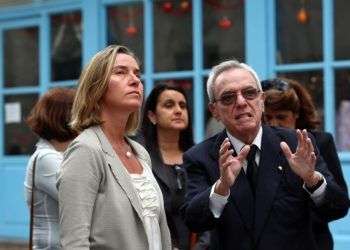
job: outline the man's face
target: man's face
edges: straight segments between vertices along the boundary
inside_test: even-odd
[[[215,117],[222,122],[230,133],[237,138],[246,143],[251,143],[255,137],[261,125],[262,114],[264,107],[264,97],[263,92],[259,91],[254,77],[247,70],[241,69],[230,69],[223,72],[216,79],[214,87],[214,97],[216,101],[210,104],[209,108]]]

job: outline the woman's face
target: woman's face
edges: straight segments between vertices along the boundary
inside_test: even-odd
[[[149,110],[148,116],[152,123],[157,124],[157,128],[160,129],[178,130],[180,131],[186,129],[188,125],[188,116],[187,103],[185,98],[183,94],[177,91],[173,90],[165,90],[159,95],[155,113]]]
[[[298,114],[291,112],[293,111],[287,110],[272,110],[268,108],[266,108],[264,114],[264,120],[266,124],[273,126],[277,126],[290,128],[294,129],[296,125],[297,117],[298,119]]]
[[[122,110],[134,112],[138,110],[141,107],[143,98],[143,86],[140,79],[140,72],[139,65],[133,57],[129,55],[120,53],[121,54],[117,54],[116,58],[106,93],[102,99],[102,102],[105,108],[121,109]]]

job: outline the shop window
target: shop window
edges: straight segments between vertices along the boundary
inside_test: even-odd
[[[116,6],[108,7],[107,12],[108,25],[107,28],[107,41],[108,45],[115,44],[122,45],[126,46],[132,50],[140,60],[143,63],[143,49],[144,42],[143,31],[143,8],[142,3],[136,3],[138,4]],[[141,66],[144,64],[141,62]]]
[[[24,28],[20,28],[5,30],[4,33],[4,61],[3,65],[4,69],[4,86],[7,87],[32,86],[38,85],[39,73],[39,56],[38,39],[39,31],[38,27],[28,27]]]
[[[31,131],[25,122],[26,117],[28,116],[30,111],[36,102],[38,98],[38,94],[23,94],[19,95],[8,95],[4,97],[4,135],[5,155],[17,155],[30,154],[34,152],[34,146],[37,140],[37,138]]]
[[[191,1],[178,1],[174,0],[172,1],[155,1],[154,6],[154,65],[155,71],[169,71],[188,70],[192,70],[193,66],[192,53],[193,53],[192,44],[192,18]]]
[[[321,122],[319,129],[323,130],[324,128],[324,103],[323,94],[324,96],[323,89],[323,74],[319,71],[306,71],[304,72],[298,72],[282,73],[278,74],[279,77],[283,77],[295,80],[302,84],[308,90],[311,95],[316,109]]]
[[[71,80],[78,79],[81,71],[82,65],[82,46],[81,42],[82,38],[81,15],[80,12],[71,12],[67,13],[61,14],[51,16],[51,81],[58,81]]]
[[[348,31],[348,25],[350,22],[350,2],[347,0],[335,0],[334,3],[334,40],[335,58],[338,60],[350,60],[350,34]]]
[[[203,3],[204,12],[203,17],[204,21],[203,26],[203,31],[204,51],[203,56],[205,68],[210,68],[224,60],[234,58],[240,61],[244,61],[245,57],[244,50],[245,52],[244,25],[244,0],[236,0],[218,1],[208,0]]]
[[[323,60],[322,47],[322,1],[320,0],[307,1],[303,0],[294,1],[276,0],[276,14],[277,20],[276,24],[277,36],[277,45],[276,62],[280,64],[295,63],[319,61]]]
[[[350,151],[350,118],[349,120],[350,114],[350,69],[344,69],[340,70],[335,70],[335,86],[336,118],[336,134],[337,138],[336,143],[339,150],[344,151]]]

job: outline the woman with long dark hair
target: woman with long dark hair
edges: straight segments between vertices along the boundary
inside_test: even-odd
[[[190,232],[183,222],[180,216],[180,207],[184,199],[186,188],[186,175],[184,170],[181,166],[183,153],[193,145],[193,141],[191,121],[186,94],[184,90],[175,86],[160,84],[153,89],[147,99],[144,109],[142,128],[142,132],[145,146],[151,157],[152,161],[152,169],[164,196],[165,209],[172,240],[173,246],[178,249],[185,250],[189,249]]]

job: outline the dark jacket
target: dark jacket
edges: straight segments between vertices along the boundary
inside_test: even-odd
[[[185,224],[180,214],[180,208],[183,204],[186,190],[186,174],[184,170],[181,166],[173,167],[174,169],[166,169],[167,167],[163,163],[157,150],[148,149],[151,157],[152,163],[152,169],[154,174],[163,194],[164,200],[165,212],[173,243],[176,246],[181,250],[185,250],[189,249],[189,245],[190,233],[188,228]],[[169,175],[169,171],[174,171],[176,176]],[[175,179],[169,179],[175,176]]]
[[[330,174],[322,157],[318,157],[316,165],[317,171],[321,172],[327,181],[327,185],[323,202],[320,206],[316,206],[306,191],[302,188],[303,182],[291,169],[280,147],[280,142],[285,140],[294,153],[297,143],[295,131],[279,128],[264,126],[263,130],[261,150],[257,182],[256,197],[254,198],[244,171],[241,171],[230,191],[230,195],[220,218],[215,219],[209,208],[209,196],[211,187],[219,177],[218,159],[220,146],[226,135],[225,131],[218,134],[193,147],[184,154],[184,165],[187,171],[188,179],[188,187],[185,204],[183,210],[186,223],[192,231],[198,232],[214,229],[212,244],[216,244],[215,249],[266,250],[310,250],[317,249],[311,226],[311,214],[315,213],[324,221],[330,221],[345,216],[348,210],[348,202],[347,195]]]
[[[330,133],[318,131],[310,131],[315,138],[316,144],[323,158],[326,163],[329,170],[332,174],[336,183],[348,194],[347,186],[344,179],[340,162],[332,135]],[[314,213],[312,226],[315,237],[315,240],[318,246],[318,250],[329,250],[333,249],[333,241],[331,233],[329,229],[327,221],[324,221],[316,215]]]

